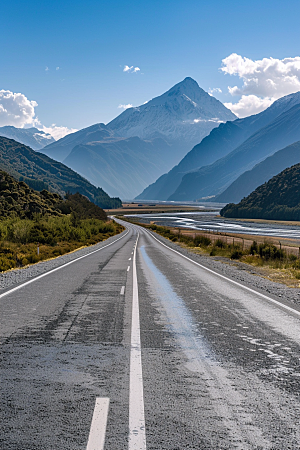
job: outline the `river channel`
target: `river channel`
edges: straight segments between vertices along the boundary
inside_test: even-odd
[[[203,211],[195,212],[173,213],[151,214],[138,214],[127,216],[130,217],[136,217],[140,222],[145,223],[153,222],[158,225],[193,229],[197,230],[214,231],[229,233],[245,234],[294,239],[300,239],[300,226],[294,225],[289,225],[278,223],[260,223],[249,221],[227,219],[219,216],[219,208],[214,211]]]

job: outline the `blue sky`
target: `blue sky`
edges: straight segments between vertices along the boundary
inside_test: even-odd
[[[97,122],[107,123],[123,110],[117,106],[131,104],[136,106],[162,93],[187,76],[193,77],[203,89],[218,88],[222,90],[213,94],[224,103],[237,103],[243,94],[256,95],[251,89],[246,92],[235,90],[236,95],[232,96],[228,91],[228,86],[242,87],[245,80],[241,74],[233,75],[220,71],[222,60],[234,53],[250,60],[295,58],[299,55],[300,29],[299,25],[300,1],[224,1],[154,0],[145,2],[139,1],[76,1],[11,1],[1,4],[1,56],[0,89],[23,94],[28,100],[37,102],[38,106],[33,105],[35,113],[41,124],[48,127],[52,124],[79,129]],[[275,98],[272,93],[262,90],[258,99]],[[137,72],[123,71],[125,65],[140,68]],[[232,66],[239,60],[229,60],[227,71],[234,70]],[[284,87],[280,92],[289,93]],[[262,108],[262,102],[257,108]]]

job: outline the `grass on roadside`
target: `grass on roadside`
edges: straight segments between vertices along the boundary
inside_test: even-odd
[[[95,244],[123,231],[125,228],[113,221],[104,221],[97,219],[80,219],[73,212],[72,214],[61,216],[41,216],[37,214],[32,220],[13,217],[0,221],[0,272],[6,271],[10,269],[21,267],[68,253],[81,247]]]

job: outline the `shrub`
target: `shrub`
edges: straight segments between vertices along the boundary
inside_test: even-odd
[[[283,250],[279,249],[274,245],[269,243],[262,243],[264,244],[259,244],[258,249],[258,253],[263,259],[267,260],[271,259],[272,260],[277,259],[281,259],[285,257],[285,253]]]
[[[243,255],[243,253],[241,249],[234,249],[230,256],[231,259],[240,259]]]
[[[250,248],[250,251],[249,251],[251,255],[254,255],[258,253],[258,245],[256,241],[253,241],[253,242]]]
[[[14,260],[12,255],[0,255],[0,270],[1,272],[9,270],[15,267],[16,267],[16,261]]]
[[[217,239],[217,240],[214,244],[215,247],[222,248],[226,248],[226,244],[223,240],[219,239]]]
[[[199,235],[197,236],[196,236],[194,240],[195,246],[203,247],[207,247],[211,244],[211,240],[208,237]]]

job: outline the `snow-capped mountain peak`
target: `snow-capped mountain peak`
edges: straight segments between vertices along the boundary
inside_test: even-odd
[[[159,96],[154,98],[146,103],[137,107],[129,108],[108,124],[108,127],[122,136],[128,137],[137,136],[143,139],[150,139],[156,137],[161,137],[179,145],[186,144],[187,149],[191,148],[202,140],[214,127],[218,126],[220,122],[225,122],[229,120],[235,120],[236,116],[219,101],[199,87],[198,83],[190,77],[188,77],[174,86],[166,92]]]

